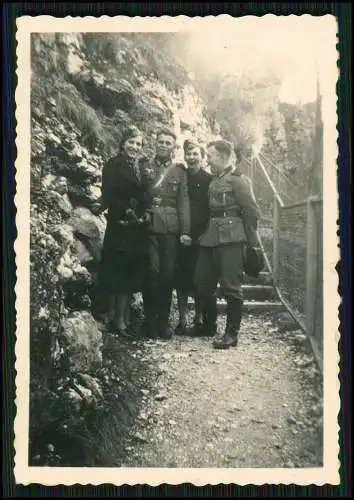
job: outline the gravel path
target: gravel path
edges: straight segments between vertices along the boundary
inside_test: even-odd
[[[140,341],[136,343],[137,353],[149,366],[150,380],[141,387],[143,397],[139,416],[125,446],[126,455],[121,466],[130,467],[251,467],[320,467],[322,463],[322,412],[321,379],[300,332],[281,333],[275,323],[266,315],[250,316],[244,318],[238,347],[224,351],[212,350],[210,339],[202,338],[175,337],[169,341]],[[220,329],[225,325],[225,316],[219,319]]]

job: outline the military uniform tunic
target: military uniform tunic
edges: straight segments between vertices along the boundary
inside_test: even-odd
[[[208,193],[209,215],[209,220],[207,228],[200,238],[200,249],[195,278],[195,284],[200,295],[210,295],[215,294],[218,281],[220,281],[222,295],[242,300],[243,265],[244,247],[246,243],[252,246],[257,245],[257,222],[260,216],[260,211],[254,196],[250,179],[229,167],[220,175],[213,178],[210,184]]]
[[[174,274],[179,238],[181,234],[190,234],[190,207],[189,202],[186,171],[183,165],[174,164],[170,161],[163,164],[156,159],[144,165],[143,174],[148,183],[149,199],[149,211],[151,215],[151,223],[149,229],[148,256],[149,261],[147,278],[146,291],[144,299],[146,316],[161,316],[162,329],[166,329],[171,304]]]

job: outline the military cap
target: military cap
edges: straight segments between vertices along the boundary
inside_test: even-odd
[[[164,135],[170,136],[174,138],[174,140],[177,140],[177,137],[173,130],[167,127],[163,127],[157,131],[156,137],[158,138],[159,136]]]
[[[202,156],[204,157],[205,155],[205,151],[203,146],[197,140],[193,139],[186,139],[183,144],[184,153],[190,150],[195,148],[199,148]]]
[[[224,154],[231,155],[232,152],[234,148],[233,144],[231,142],[221,139],[212,141],[208,144],[208,148],[210,147],[214,147],[217,151]]]

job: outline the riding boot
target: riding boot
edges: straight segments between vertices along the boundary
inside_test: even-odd
[[[217,330],[216,322],[217,318],[217,310],[216,297],[213,296],[204,301],[203,310],[203,324],[200,331],[200,336],[212,337],[216,334]]]
[[[157,338],[157,330],[156,317],[156,313],[154,305],[154,298],[150,292],[143,292],[144,314],[144,324],[143,328],[145,333],[147,337],[153,339]]]
[[[157,333],[160,338],[169,339],[172,337],[172,333],[169,328],[169,321],[170,311],[172,299],[172,289],[166,289],[163,294],[161,294],[159,302],[158,314],[157,319]]]
[[[213,347],[217,349],[228,349],[229,347],[236,346],[238,342],[238,336],[240,327],[241,319],[241,311],[242,301],[228,296],[227,301],[227,320],[225,332],[223,336],[219,339],[216,339],[213,343]]]

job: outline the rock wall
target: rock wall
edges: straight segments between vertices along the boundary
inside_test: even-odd
[[[100,198],[101,171],[104,161],[115,152],[124,126],[134,123],[146,133],[146,155],[153,154],[154,134],[158,126],[167,125],[174,128],[179,138],[177,157],[182,155],[182,139],[194,133],[202,140],[208,140],[213,134],[201,102],[183,70],[157,48],[162,46],[160,35],[123,34],[34,34],[32,39],[31,126],[32,141],[31,174],[31,439],[42,433],[58,419],[58,415],[72,426],[79,426],[85,409],[97,407],[102,396],[101,384],[97,374],[102,366],[102,331],[91,314],[92,293],[105,229],[105,216],[96,217],[90,210],[93,203]]]

